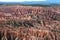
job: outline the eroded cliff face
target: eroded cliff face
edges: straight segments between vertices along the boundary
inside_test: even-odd
[[[38,7],[26,6],[22,6],[16,5],[18,6],[10,6],[0,7],[0,40],[60,40],[60,15],[59,6],[58,8],[56,7]]]
[[[5,27],[1,29],[3,30],[0,31],[0,40],[58,40],[59,38],[59,34],[57,34],[58,32],[55,33],[55,32],[47,30],[40,30],[32,28],[18,27],[20,28],[15,29],[15,32],[13,28],[13,30],[7,27],[7,30],[6,27]]]

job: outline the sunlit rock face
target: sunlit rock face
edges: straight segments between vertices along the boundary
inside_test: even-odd
[[[27,6],[23,6],[15,5],[13,6],[8,6],[0,7],[0,40],[60,40],[60,13],[59,9],[60,7],[39,7]]]

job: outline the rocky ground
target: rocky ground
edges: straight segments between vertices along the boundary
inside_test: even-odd
[[[21,6],[17,5],[15,6],[6,6],[0,7],[0,40],[60,40],[60,7],[39,7],[25,6]]]

